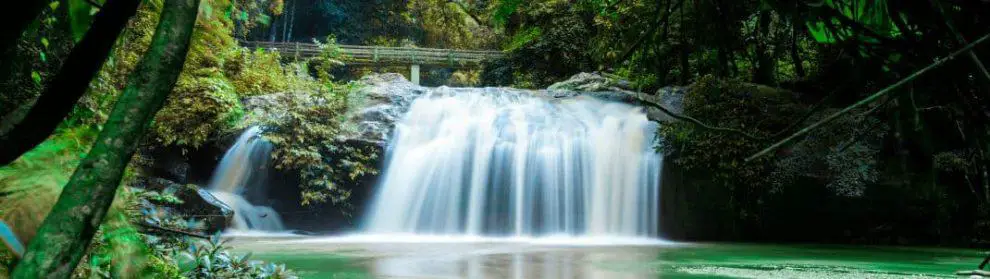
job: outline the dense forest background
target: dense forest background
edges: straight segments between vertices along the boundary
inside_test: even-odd
[[[196,156],[244,128],[251,116],[241,102],[244,98],[282,92],[308,92],[320,105],[288,104],[294,112],[287,122],[271,123],[276,164],[299,179],[303,205],[343,202],[351,195],[346,184],[375,171],[373,150],[336,146],[335,137],[345,131],[341,118],[360,97],[349,80],[374,71],[406,72],[404,68],[367,68],[344,66],[333,45],[347,44],[502,50],[507,56],[474,70],[428,69],[426,84],[542,88],[582,72],[597,72],[627,89],[669,98],[668,94],[683,94],[682,115],[692,119],[663,125],[659,147],[666,155],[662,226],[667,238],[682,240],[756,241],[776,242],[793,241],[870,244],[986,246],[990,227],[990,75],[984,63],[990,49],[984,42],[990,32],[990,2],[978,0],[927,1],[841,0],[804,1],[642,0],[385,0],[363,1],[319,0],[205,0],[200,3],[187,57],[167,100],[150,125],[133,161],[128,156],[122,184],[130,187],[158,169],[150,166],[168,156]],[[106,132],[113,106],[128,88],[128,78],[152,43],[166,0],[142,0],[118,36],[109,36],[106,53],[77,95],[45,98],[87,36],[95,32],[100,17],[127,0],[91,1],[55,0],[37,5],[38,16],[13,34],[0,59],[0,143],[28,147],[15,154],[6,153],[0,173],[0,219],[13,224],[15,233],[28,243],[100,132]],[[91,246],[82,273],[151,266],[157,272],[237,272],[247,264],[230,263],[230,270],[215,270],[197,261],[176,263],[171,254],[200,244],[169,240],[121,242],[110,231],[134,235],[133,220],[194,230],[205,225],[141,209],[141,205],[169,203],[174,195],[163,191],[121,190]],[[307,61],[239,46],[239,40],[305,42],[319,41],[325,54]],[[47,110],[50,120],[36,120],[29,111],[51,99],[60,100],[60,110]],[[148,254],[149,265],[114,263],[115,253]],[[52,122],[52,130],[27,129],[41,123]],[[328,153],[348,160],[324,159]],[[8,267],[17,261],[3,254]],[[177,184],[194,183],[176,176]]]

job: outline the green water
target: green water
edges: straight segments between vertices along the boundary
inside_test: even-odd
[[[982,259],[980,251],[963,249],[801,245],[685,244],[637,246],[574,246],[501,243],[341,243],[330,241],[261,240],[240,240],[234,242],[235,250],[253,253],[254,259],[284,263],[302,278],[625,278],[633,279],[646,278],[957,278],[954,273],[960,270],[972,270]]]

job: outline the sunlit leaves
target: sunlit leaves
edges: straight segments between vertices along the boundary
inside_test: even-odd
[[[32,71],[31,73],[31,77],[35,84],[40,85],[41,85],[42,79],[42,78],[39,72],[35,71]]]
[[[824,43],[834,43],[841,40],[856,39],[875,43],[877,39],[868,35],[863,35],[863,30],[857,29],[858,27],[865,28],[879,36],[894,38],[900,35],[900,31],[891,20],[891,16],[887,8],[886,0],[825,0],[822,5],[812,7],[814,12],[819,13],[819,19],[807,22],[809,33],[816,41]]]
[[[70,27],[73,38],[77,41],[81,40],[91,24],[94,16],[100,9],[85,0],[67,0]],[[100,1],[92,0],[96,3]]]
[[[504,51],[513,51],[518,49],[539,38],[543,34],[541,28],[537,26],[537,27],[528,28],[522,31],[518,32],[513,36],[508,45],[504,47]]]
[[[495,10],[492,16],[492,19],[496,24],[501,26],[506,24],[509,18],[512,14],[516,12],[523,0],[499,0],[495,6]]]

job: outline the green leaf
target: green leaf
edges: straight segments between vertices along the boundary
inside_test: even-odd
[[[55,10],[60,6],[60,2],[58,1],[52,1],[49,5],[49,7],[52,9],[50,10]]]
[[[40,74],[36,71],[32,71],[31,75],[32,79],[37,85],[41,85],[42,78]]]
[[[74,40],[78,42],[83,36],[88,29],[92,21],[94,13],[92,9],[96,8],[84,0],[68,0],[69,17],[70,29]]]
[[[541,28],[537,27],[528,28],[518,32],[514,35],[509,43],[505,48],[506,51],[513,51],[527,45],[541,36],[542,32]]]
[[[39,52],[39,56],[40,60],[44,63],[47,63],[47,58],[46,53],[42,51],[43,52]]]
[[[846,18],[859,24],[872,31],[880,36],[892,38],[900,36],[901,32],[892,21],[885,0],[825,0],[823,5],[812,7],[825,16],[818,20],[812,20],[807,23],[808,31],[817,42],[826,43],[834,43],[841,40],[857,39],[869,42],[877,42],[873,37],[862,35],[836,18],[830,16],[833,15]]]
[[[492,17],[495,23],[500,26],[505,24],[510,16],[515,13],[518,8],[522,2],[522,0],[500,0],[496,5],[496,7]]]
[[[49,40],[45,37],[42,37],[40,41],[43,46],[47,49],[48,48],[50,44]]]

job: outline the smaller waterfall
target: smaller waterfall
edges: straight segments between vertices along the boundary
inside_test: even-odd
[[[255,205],[244,198],[250,190],[257,196],[265,196],[265,189],[272,145],[261,137],[261,129],[257,127],[251,127],[241,134],[234,145],[225,153],[213,175],[209,187],[211,193],[235,211],[232,228],[238,230],[283,231],[284,227],[280,217],[271,207]]]

